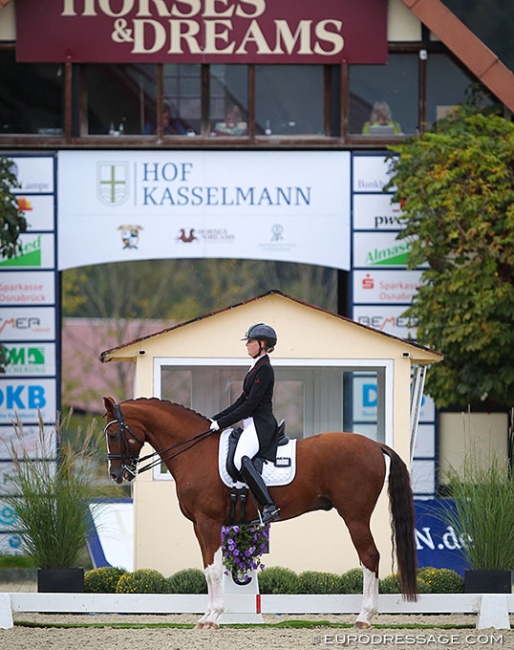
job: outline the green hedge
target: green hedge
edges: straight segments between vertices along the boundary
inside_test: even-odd
[[[92,593],[157,593],[198,594],[207,592],[207,586],[203,570],[191,568],[179,571],[167,578],[154,569],[140,569],[131,573],[116,567],[103,567],[85,572],[85,591]],[[261,594],[363,594],[363,577],[361,568],[352,569],[341,575],[329,572],[307,571],[298,574],[293,570],[282,567],[270,567],[258,572],[259,589]],[[453,570],[443,568],[425,567],[418,571],[418,589],[420,593],[463,593],[463,578]],[[379,592],[383,594],[392,594],[401,593],[398,576],[393,574],[379,580]]]

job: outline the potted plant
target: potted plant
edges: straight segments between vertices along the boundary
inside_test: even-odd
[[[460,550],[469,567],[464,576],[464,591],[470,593],[510,593],[512,589],[512,570],[514,566],[514,478],[507,459],[501,459],[494,455],[486,459],[473,450],[466,454],[460,473],[452,467],[448,473],[451,501],[443,511],[444,521],[454,529],[458,539],[462,542]]]
[[[40,417],[37,446],[37,460],[27,451],[21,421],[15,422],[16,440],[11,446],[11,456],[17,470],[10,479],[10,495],[6,498],[15,510],[17,531],[22,541],[23,549],[38,569],[38,591],[84,592],[84,569],[77,566],[79,558],[86,545],[89,525],[89,502],[92,496],[91,484],[94,475],[92,426],[87,432],[79,450],[74,450],[71,443],[63,440],[62,433],[64,428],[58,416],[56,427],[56,439],[47,433]],[[65,422],[69,426],[69,416]]]

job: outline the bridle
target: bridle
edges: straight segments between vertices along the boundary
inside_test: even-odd
[[[146,436],[142,441],[125,422],[123,418],[119,404],[114,404],[114,411],[117,419],[109,421],[104,428],[104,434],[106,434],[109,427],[114,424],[118,424],[118,434],[120,438],[120,453],[115,454],[111,453],[107,454],[107,461],[117,460],[121,460],[121,466],[131,477],[130,481],[138,474],[151,469],[173,458],[190,449],[200,442],[216,432],[210,429],[195,435],[190,438],[180,441],[162,450],[153,452],[141,458],[137,455],[130,452],[130,447],[128,434],[142,446],[146,440]],[[152,460],[148,464],[138,468],[138,464]],[[165,457],[163,455],[174,450],[178,450]]]

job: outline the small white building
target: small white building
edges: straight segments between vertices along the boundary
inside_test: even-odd
[[[299,438],[330,430],[353,430],[390,444],[409,465],[411,453],[411,377],[414,365],[426,365],[441,361],[442,355],[418,345],[378,331],[275,291],[105,351],[101,355],[101,361],[131,361],[136,364],[135,397],[159,397],[181,403],[209,416],[230,403],[240,392],[242,379],[249,363],[242,338],[249,326],[256,322],[267,322],[277,330],[278,342],[272,361],[276,376],[275,413],[278,419],[286,418],[288,436]],[[201,567],[201,557],[191,523],[180,513],[170,473],[159,467],[136,478],[134,489],[134,568],[154,568],[167,575],[184,568]],[[342,572],[358,565],[357,556],[343,522],[335,511],[310,513],[291,521],[276,523],[272,528],[270,554],[264,559],[267,566],[286,566],[296,571],[311,570]],[[391,572],[389,509],[387,495],[382,494],[373,517],[373,530],[382,559],[382,575]],[[376,421],[353,428],[355,396],[367,379],[373,382],[377,393]],[[202,454],[199,445],[187,453]],[[163,502],[168,504],[163,518]]]

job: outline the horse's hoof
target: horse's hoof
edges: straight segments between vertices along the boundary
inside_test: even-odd
[[[203,623],[197,623],[194,628],[195,629],[204,629],[204,625],[206,624]]]
[[[207,622],[202,625],[202,629],[219,629],[219,625],[215,623],[209,622]]]
[[[368,623],[363,621],[356,621],[356,622],[355,626],[359,629],[368,629],[372,626]]]

